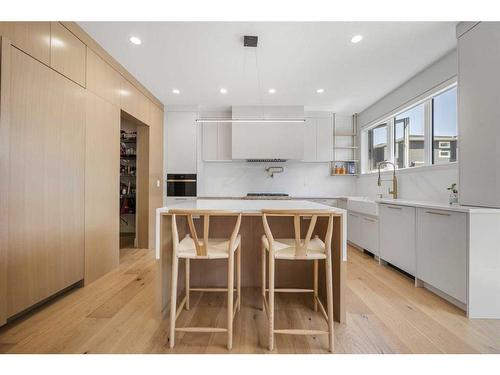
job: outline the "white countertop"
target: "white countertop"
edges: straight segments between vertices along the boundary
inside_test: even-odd
[[[374,201],[378,202],[376,203],[386,204],[406,206],[424,208],[441,210],[461,212],[468,213],[489,213],[496,214],[500,213],[500,209],[480,207],[466,206],[459,205],[453,204],[453,205],[442,203],[430,202],[416,201],[400,199],[378,199]]]
[[[263,209],[294,209],[301,210],[305,209],[310,210],[314,209],[321,210],[327,210],[340,213],[345,213],[345,210],[338,208],[318,203],[305,200],[276,200],[272,199],[268,200],[258,199],[260,200],[235,199],[199,199],[193,200],[183,201],[171,206],[177,209],[192,209],[215,210],[222,210],[242,212],[244,214],[260,214]],[[168,213],[169,207],[157,208],[157,212],[162,213]]]

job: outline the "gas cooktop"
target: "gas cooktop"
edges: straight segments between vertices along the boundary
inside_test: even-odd
[[[285,193],[247,193],[245,199],[291,199],[289,195]]]

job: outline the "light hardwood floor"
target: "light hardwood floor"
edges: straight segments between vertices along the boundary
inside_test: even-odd
[[[173,352],[168,347],[168,321],[159,321],[156,311],[156,267],[152,251],[137,249],[123,249],[119,268],[86,287],[71,291],[42,307],[0,329],[0,352],[6,353],[227,353],[225,334],[178,334]],[[381,266],[370,257],[350,247],[347,271],[347,325],[335,324],[335,353],[500,353],[500,320],[467,320],[463,312],[428,291],[413,286],[413,281],[390,268]],[[267,353],[267,334],[265,314],[260,310],[261,303],[258,289],[248,288],[243,291],[242,307],[235,319],[233,353]],[[305,328],[326,328],[326,324],[321,316],[311,310],[312,300],[310,296],[281,294],[276,297],[276,324],[278,328],[301,325]],[[212,325],[225,326],[225,295],[216,293],[204,294],[193,292],[190,311],[184,311],[179,319],[180,324],[205,326]],[[277,335],[274,353],[327,353],[328,346],[327,337],[310,337]]]

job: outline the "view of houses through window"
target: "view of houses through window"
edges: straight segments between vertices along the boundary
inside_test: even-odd
[[[367,130],[368,150],[366,157],[368,158],[367,171],[376,170],[380,162],[386,160],[393,161],[397,168],[411,168],[426,165],[453,162],[457,160],[457,143],[458,139],[457,124],[457,88],[455,86],[447,90],[431,97],[424,101],[399,113],[394,116]],[[426,138],[426,132],[432,133]],[[392,148],[387,147],[391,144]]]

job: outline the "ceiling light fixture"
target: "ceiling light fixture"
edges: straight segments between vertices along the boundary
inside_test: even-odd
[[[173,88],[172,93],[178,95],[176,94],[180,94],[180,90],[178,89],[174,89]]]
[[[363,36],[361,35],[356,35],[352,37],[351,42],[355,44],[359,42],[363,39]]]
[[[141,45],[142,43],[141,39],[135,36],[131,36],[129,39],[132,44],[137,45]]]
[[[272,88],[268,90],[269,94],[275,94],[276,93],[276,89]]]
[[[223,88],[221,88],[220,91],[221,94],[226,94],[228,92],[227,89]]]
[[[320,88],[315,91],[320,94],[324,92],[325,90],[322,88]]]
[[[220,118],[203,118],[201,119],[197,119],[194,121],[201,123],[216,123],[214,122],[221,123],[257,123],[255,122],[261,123],[265,122],[272,123],[304,123],[305,119],[294,118],[286,119],[265,119],[261,118],[251,119],[242,119]]]

